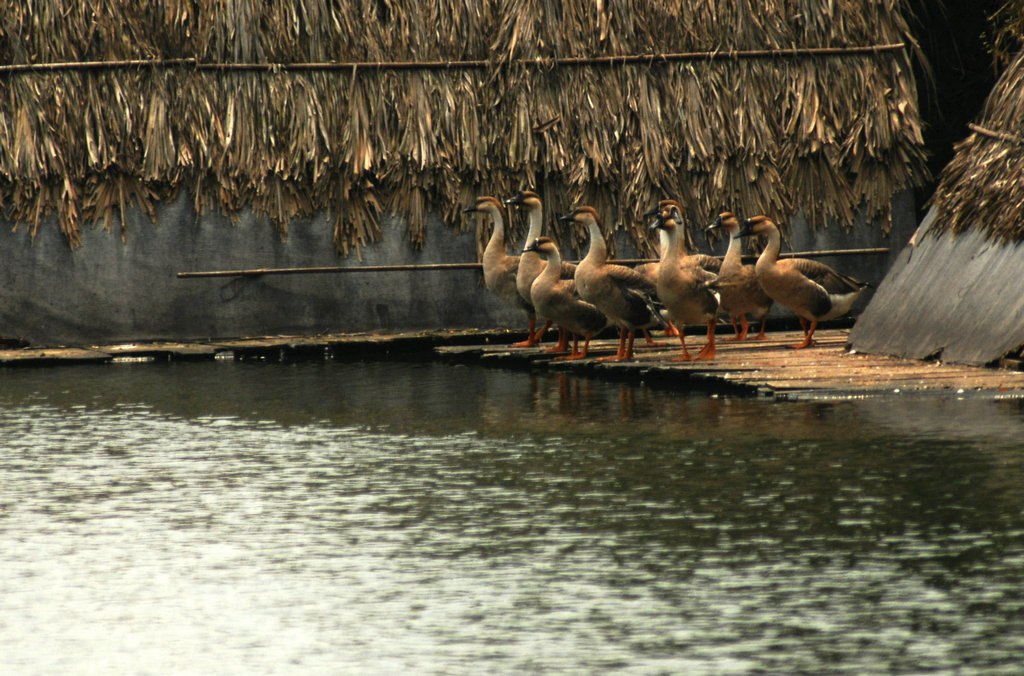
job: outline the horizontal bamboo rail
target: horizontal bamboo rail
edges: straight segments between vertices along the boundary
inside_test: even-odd
[[[382,62],[376,61],[265,63],[220,63],[200,62],[194,58],[173,59],[130,59],[120,60],[9,64],[0,65],[0,75],[39,72],[78,71],[155,68],[179,68],[205,72],[277,72],[330,71],[455,70],[478,69],[502,66],[502,62],[483,59],[446,61],[410,61]],[[686,61],[713,61],[770,58],[793,58],[827,56],[869,55],[903,50],[905,42],[872,45],[841,47],[811,47],[784,49],[722,50],[651,54],[581,57],[547,57],[531,59],[516,59],[511,63],[530,68],[547,68],[597,65],[612,66],[653,64]]]
[[[321,274],[379,272],[440,271],[479,269],[483,266],[479,263],[448,263],[446,264],[419,264],[337,267],[258,268],[249,269],[177,272],[178,279],[220,277],[255,277],[264,275]],[[790,258],[794,257],[809,258],[837,256],[888,254],[889,248],[865,248],[861,249],[827,250],[781,254],[779,258]],[[610,262],[623,265],[633,265],[657,262],[657,259],[618,259]],[[755,260],[755,256],[744,256],[744,259]]]
[[[1010,142],[1019,145],[1024,145],[1024,141],[1021,137],[1011,133],[992,130],[977,124],[972,123],[968,123],[968,128],[974,132],[990,138]]]
[[[326,274],[360,272],[391,272],[439,270],[481,269],[481,263],[451,263],[449,264],[418,264],[347,267],[308,267],[286,268],[262,268],[230,270],[177,272],[177,278],[223,277],[248,277],[266,275],[308,274]]]

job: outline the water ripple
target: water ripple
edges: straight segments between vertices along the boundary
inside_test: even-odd
[[[897,417],[891,403],[789,404],[693,397],[500,372],[398,364],[218,365],[116,367],[83,381],[76,370],[8,373],[0,403],[0,673],[82,673],[225,673],[271,674],[684,673],[1015,673],[1024,644],[1024,466],[1010,430],[1022,431],[1019,411],[992,404],[959,412],[915,400]],[[836,439],[835,420],[859,422]],[[952,416],[970,418],[970,435],[952,423]],[[922,418],[942,419],[921,435]]]

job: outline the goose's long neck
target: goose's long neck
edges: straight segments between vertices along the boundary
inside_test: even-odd
[[[561,261],[560,254],[556,251],[551,251],[541,257],[547,264],[539,277],[543,277],[545,283],[550,284],[557,283],[560,278],[561,272]]]
[[[664,248],[664,254],[661,260],[674,260],[679,259],[682,254],[685,253],[682,241],[681,233],[679,231],[678,227],[660,230],[665,233],[667,242]]]
[[[543,223],[542,220],[542,209],[538,207],[529,209],[528,214],[528,222],[529,226],[527,238],[527,242],[532,242],[536,239],[541,236]]]
[[[669,247],[669,237],[667,232],[663,229],[658,229],[657,232],[659,242],[658,247],[659,259],[664,260]]]
[[[772,268],[774,267],[778,258],[781,247],[781,236],[777,227],[772,226],[768,233],[768,240],[765,248],[760,255],[756,264],[756,269],[760,270]]]
[[[491,208],[489,212],[492,218],[493,224],[492,232],[485,249],[485,254],[506,253],[506,239],[504,221],[500,210]]]
[[[729,242],[726,254],[723,259],[723,266],[737,266],[742,264],[742,239],[736,236],[735,231],[729,231]]]
[[[607,259],[607,246],[604,237],[596,220],[591,218],[588,223],[588,229],[590,242],[588,251],[585,257],[587,260],[596,264],[604,264]]]
[[[500,265],[502,260],[507,256],[507,246],[505,237],[504,222],[503,216],[501,210],[492,207],[487,210],[492,217],[493,225],[493,229],[490,237],[484,249],[482,257],[482,262],[487,266],[493,266]]]

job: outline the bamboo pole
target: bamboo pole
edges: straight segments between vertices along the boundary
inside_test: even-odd
[[[265,275],[311,274],[361,273],[366,272],[388,272],[474,270],[482,268],[481,263],[448,263],[444,264],[418,264],[336,267],[257,268],[249,269],[177,272],[176,276],[180,279],[219,277],[255,277]],[[865,248],[861,249],[827,250],[781,254],[779,258],[790,258],[794,257],[811,258],[835,256],[874,255],[890,253],[888,248]],[[622,265],[634,265],[657,262],[657,259],[618,259],[609,262]],[[744,260],[755,260],[756,256],[744,256]]]
[[[12,64],[0,65],[0,75],[34,72],[111,70],[145,68],[187,68],[199,71],[277,72],[282,71],[334,71],[461,70],[490,68],[501,64],[485,59],[445,61],[349,62],[237,63],[204,63],[192,58],[174,59],[142,59]],[[585,57],[553,57],[529,59],[517,59],[515,63],[527,67],[547,69],[558,67],[600,65],[614,66],[691,61],[711,61],[768,58],[793,58],[827,56],[869,55],[902,50],[905,42],[845,47],[812,47],[785,49],[723,50],[671,53]]]
[[[995,131],[973,123],[968,123],[968,128],[977,133],[990,138],[1010,142],[1019,145],[1024,145],[1024,140],[1019,136],[1007,132]]]
[[[418,264],[347,267],[307,267],[285,268],[263,268],[208,271],[190,271],[177,273],[177,278],[222,277],[246,277],[266,275],[306,274],[327,274],[361,272],[387,272],[480,269],[481,263],[450,263],[448,264]]]

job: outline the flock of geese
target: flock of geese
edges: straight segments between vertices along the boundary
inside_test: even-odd
[[[742,220],[732,212],[723,212],[708,226],[708,230],[722,229],[730,238],[725,258],[690,253],[685,245],[681,206],[675,200],[664,200],[644,214],[659,235],[659,261],[634,268],[609,262],[606,242],[596,209],[581,205],[559,220],[576,223],[588,232],[589,245],[585,257],[576,265],[561,260],[557,243],[543,234],[542,201],[534,191],[524,190],[505,200],[483,195],[462,211],[490,217],[493,228],[481,260],[486,288],[528,316],[528,337],[512,347],[534,347],[552,324],[558,328],[560,338],[551,353],[569,353],[559,359],[585,359],[591,338],[610,325],[620,329],[617,353],[600,361],[632,360],[635,335],[641,330],[648,344],[656,345],[648,330],[663,325],[668,335],[678,335],[683,352],[675,361],[715,358],[715,329],[719,312],[728,314],[735,331],[734,341],[748,338],[749,316],[761,322],[757,338],[765,337],[765,320],[773,301],[797,314],[805,335],[795,349],[810,347],[818,323],[845,314],[867,284],[844,275],[817,261],[796,258],[778,259],[782,239],[777,225],[765,215]],[[507,255],[506,206],[525,211],[529,222],[526,242],[520,256]],[[768,242],[754,265],[742,264],[742,238],[764,234]],[[705,344],[695,356],[688,350],[683,329],[686,324],[708,326]]]

